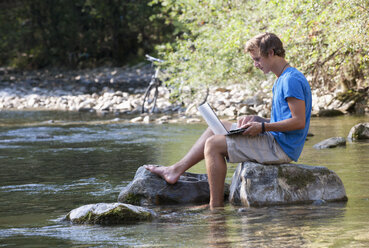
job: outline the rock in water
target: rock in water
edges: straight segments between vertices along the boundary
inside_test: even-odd
[[[351,128],[350,133],[349,131],[348,139],[350,140],[354,140],[369,139],[369,122],[365,122],[367,123],[360,123]]]
[[[322,141],[318,143],[313,146],[316,149],[320,149],[333,148],[339,146],[345,146],[346,144],[346,139],[343,137],[334,137]]]
[[[338,201],[347,201],[345,189],[341,180],[334,172],[324,167],[310,166],[299,164],[265,165],[251,162],[246,162],[239,164],[233,176],[230,191],[229,199],[232,204],[247,206],[262,206],[287,204],[312,203],[318,200],[327,202]]]
[[[319,111],[318,116],[323,117],[332,117],[337,116],[344,115],[344,113],[342,111],[334,109],[323,109]]]
[[[210,194],[207,176],[206,174],[198,174],[185,172],[175,184],[169,184],[163,179],[147,170],[142,165],[137,171],[133,181],[128,184],[119,194],[118,201],[121,202],[137,205],[159,205],[182,204],[199,204],[208,203],[210,198]],[[229,190],[229,186],[225,184],[225,198],[227,198]]]
[[[70,211],[66,217],[66,220],[68,220],[75,224],[91,224],[110,225],[130,223],[134,222],[147,220],[151,220],[155,214],[153,211],[145,208],[128,204],[118,203],[99,203],[93,204],[85,205]]]

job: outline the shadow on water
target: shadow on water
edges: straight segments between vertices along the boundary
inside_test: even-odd
[[[367,121],[365,117],[313,118],[310,131],[315,135],[307,141],[299,163],[325,166],[337,173],[344,183],[349,200],[346,204],[333,203],[318,205],[281,206],[260,208],[241,208],[227,204],[223,211],[213,213],[208,210],[189,206],[154,207],[160,217],[151,222],[109,227],[85,225],[72,225],[60,219],[72,209],[89,203],[106,202],[115,202],[120,191],[133,177],[138,167],[147,163],[170,165],[183,156],[205,128],[205,124],[187,125],[176,124],[166,125],[148,125],[130,124],[113,116],[98,116],[86,113],[44,112],[0,112],[0,213],[0,245],[8,247],[89,247],[113,246],[128,247],[321,247],[367,247],[369,243],[367,228],[369,221],[369,184],[367,179],[369,175],[369,142],[348,142],[346,147],[324,150],[316,150],[311,147],[323,139],[338,136],[346,137],[351,127],[357,123]],[[206,173],[202,162],[190,170],[196,173]],[[229,183],[236,165],[230,163],[226,181]]]

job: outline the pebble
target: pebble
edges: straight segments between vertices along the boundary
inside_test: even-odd
[[[190,118],[188,119],[187,119],[186,123],[197,123],[201,122],[201,119],[197,118]]]
[[[141,113],[143,95],[145,91],[145,87],[150,79],[152,68],[141,66],[140,71],[136,68],[131,69],[115,68],[99,68],[85,72],[80,71],[63,75],[62,73],[50,73],[43,77],[36,76],[40,81],[29,81],[29,78],[37,78],[26,73],[23,78],[5,74],[0,80],[0,110],[48,110],[94,112],[103,115],[110,112],[116,114],[133,114],[130,122],[135,123],[139,122],[148,123],[152,122],[159,123],[175,123],[180,121],[188,123],[197,123],[203,121],[196,108],[204,98],[200,97],[194,98],[185,97],[182,103],[169,101],[170,91],[164,87],[159,87],[159,94],[157,102],[156,113],[150,116],[136,116]],[[235,84],[227,87],[213,86],[209,88],[208,102],[220,118],[234,120],[243,115],[257,115],[269,118],[270,113],[272,94],[271,90],[266,91],[262,90],[253,93],[244,84]],[[317,113],[329,104],[338,105],[334,100],[334,93],[328,94],[316,88],[312,91],[313,105],[313,112]],[[174,120],[171,116],[178,114],[181,118]],[[138,71],[141,73],[133,73]]]
[[[146,124],[150,123],[150,116],[148,115],[143,118],[143,123],[147,123]]]
[[[139,117],[136,117],[130,120],[130,122],[135,123],[141,122],[143,119],[143,117],[141,116],[137,116]]]

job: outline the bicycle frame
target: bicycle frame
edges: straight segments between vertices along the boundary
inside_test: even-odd
[[[153,101],[153,105],[150,110],[149,113],[153,113],[155,111],[158,94],[158,88],[161,84],[161,82],[159,79],[160,67],[157,67],[154,74],[152,77],[150,82],[144,94],[144,97],[141,110],[141,114],[145,112],[145,103],[151,104],[152,101]],[[161,63],[165,61],[153,57],[148,55],[146,55],[147,60],[153,63],[152,64],[153,66],[154,62],[157,62]],[[150,102],[149,96],[150,98],[150,93],[152,89],[155,89],[153,100],[151,100]]]

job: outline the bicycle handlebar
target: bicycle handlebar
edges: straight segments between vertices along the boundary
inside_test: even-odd
[[[151,56],[147,54],[145,56],[148,61],[153,62],[157,62],[161,63],[164,62],[164,61]]]

